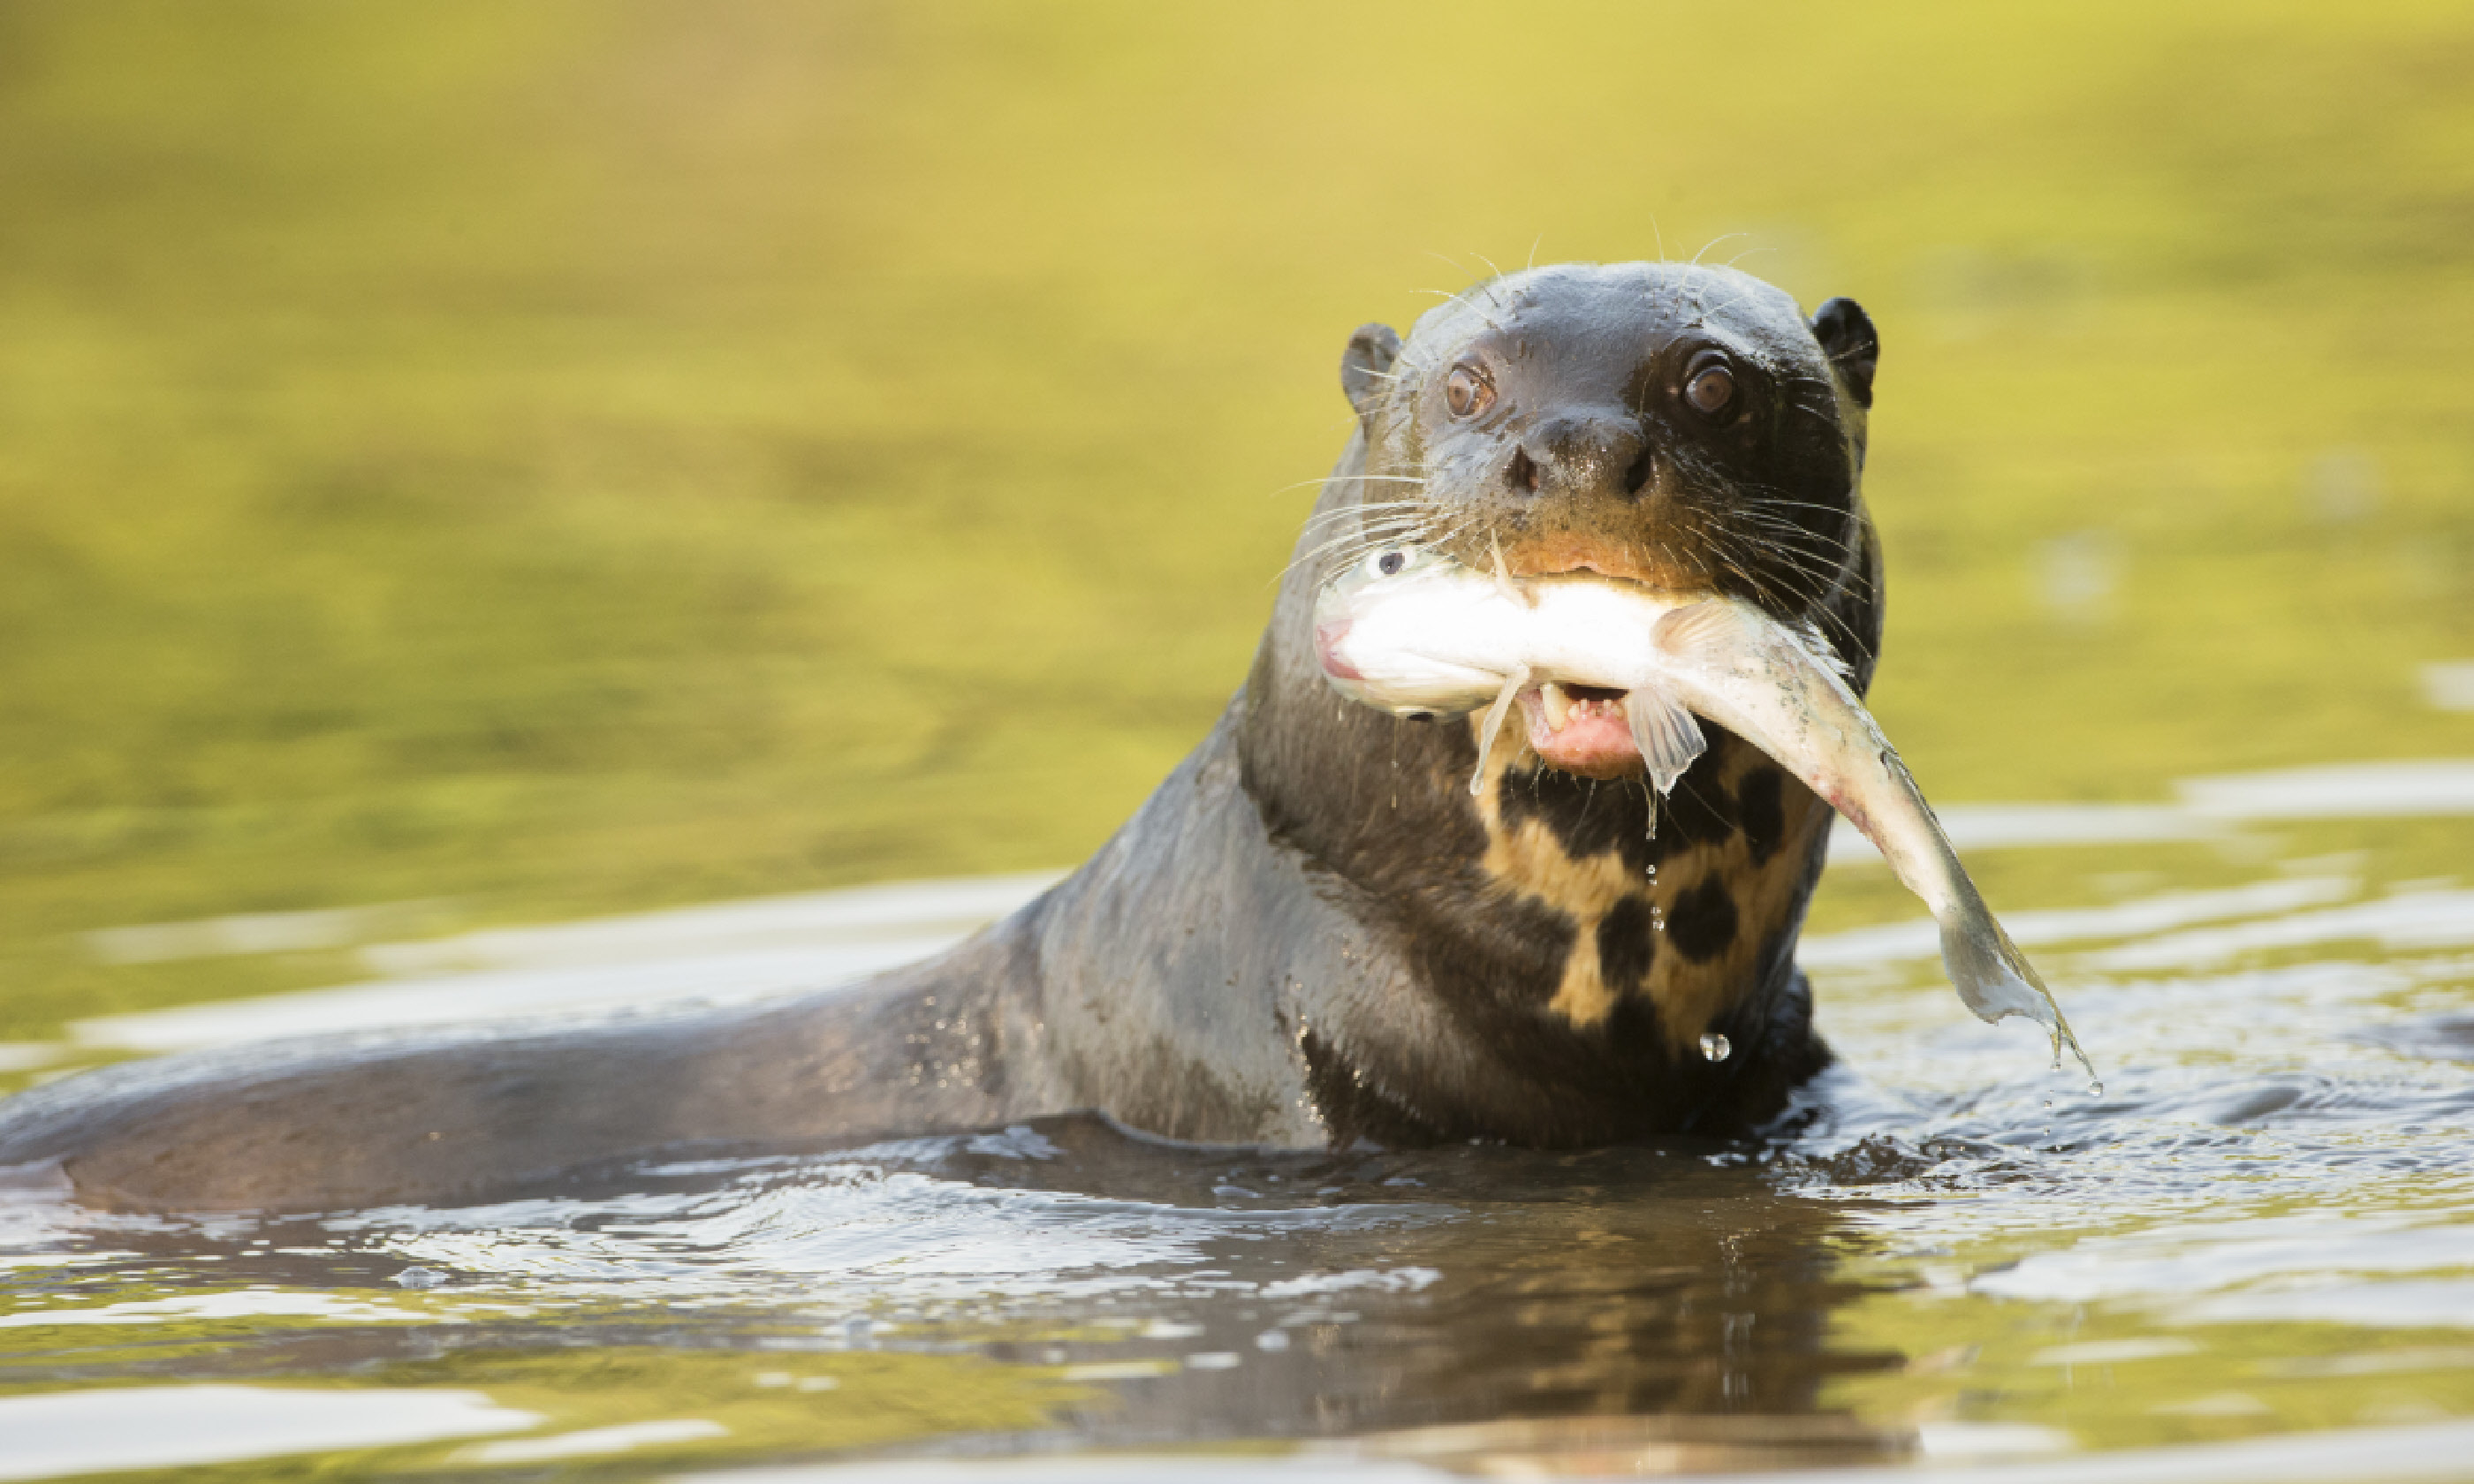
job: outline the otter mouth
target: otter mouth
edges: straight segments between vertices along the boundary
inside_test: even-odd
[[[1529,746],[1546,765],[1582,777],[1609,779],[1640,775],[1645,771],[1645,763],[1633,736],[1623,692],[1603,687],[1549,682],[1518,693]]]
[[[1545,765],[1580,777],[1603,779],[1642,777],[1647,767],[1632,731],[1623,691],[1607,687],[1549,682],[1521,691],[1517,697],[1530,748]],[[1587,578],[1662,594],[1669,590],[1660,577],[1630,562],[1613,558],[1591,543],[1532,555],[1512,566],[1516,576]]]

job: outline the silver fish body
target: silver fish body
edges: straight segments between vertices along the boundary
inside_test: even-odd
[[[1571,683],[1623,691],[1634,738],[1657,790],[1666,793],[1706,745],[1689,714],[1664,692],[1652,640],[1653,627],[1666,612],[1698,601],[1697,595],[1668,595],[1588,576],[1515,579],[1488,576],[1428,552],[1403,546],[1373,555],[1338,576],[1322,590],[1315,611],[1316,646],[1327,678],[1343,695],[1399,716],[1451,715],[1491,706],[1482,753],[1488,750],[1515,694],[1532,683]]]
[[[1489,577],[1460,563],[1416,548],[1394,548],[1360,562],[1324,586],[1314,611],[1318,647],[1332,685],[1352,699],[1398,714],[1459,714],[1492,702],[1507,677],[1524,666],[1539,678],[1627,690],[1654,681],[1657,663],[1650,640],[1655,625],[1665,613],[1700,600],[1697,595],[1671,596],[1590,577],[1514,579]]]
[[[1921,899],[1938,922],[1944,967],[1963,1002],[1983,1020],[2027,1016],[2094,1072],[2041,978],[1995,920],[1904,765],[1843,678],[1806,639],[1749,603],[1705,594],[1668,594],[1593,578],[1492,579],[1433,553],[1403,549],[1371,557],[1325,586],[1316,609],[1317,647],[1333,686],[1351,699],[1399,714],[1456,714],[1492,703],[1488,740],[1515,690],[1541,680],[1623,690],[1636,740],[1661,793],[1701,749],[1696,714],[1742,736],[1796,776],[1874,843],[1902,883]]]

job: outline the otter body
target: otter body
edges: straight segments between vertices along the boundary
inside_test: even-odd
[[[1636,264],[1541,269],[1492,280],[1423,317],[1405,345],[1379,324],[1356,332],[1342,370],[1360,421],[1306,530],[1246,684],[1211,733],[1091,862],[1035,902],[944,955],[853,987],[751,1007],[638,1017],[558,1031],[325,1040],[108,1067],[0,1103],[0,1166],[58,1160],[85,1201],[146,1208],[305,1209],[479,1197],[659,1152],[785,1150],[1086,1110],[1176,1140],[1289,1147],[1485,1138],[1560,1148],[1758,1122],[1827,1061],[1792,950],[1827,840],[1829,808],[1753,748],[1719,730],[1670,797],[1656,803],[1618,750],[1574,742],[1540,718],[1480,763],[1472,720],[1408,722],[1343,702],[1326,687],[1310,631],[1316,586],[1335,564],[1407,539],[1520,575],[1575,572],[1740,597],[1826,633],[1861,690],[1880,637],[1878,551],[1857,490],[1877,342],[1860,309],[1835,299],[1807,321],[1783,292],[1730,270]]]

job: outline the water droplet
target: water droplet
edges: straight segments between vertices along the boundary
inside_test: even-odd
[[[1666,927],[1666,918],[1662,906],[1653,905],[1651,909],[1651,919],[1653,929],[1662,933]]]
[[[2088,1085],[2088,1096],[2101,1098],[2104,1094],[2104,1088],[2100,1080],[2091,1079]]]
[[[1658,866],[1655,862],[1648,864],[1646,871],[1646,879],[1653,884],[1658,880]]]
[[[1712,1063],[1722,1063],[1732,1055],[1732,1042],[1723,1035],[1712,1032],[1704,1034],[1699,1040],[1699,1049],[1704,1058]]]
[[[2053,1108],[2054,1102],[2053,1098],[2049,1097],[2043,1100],[2043,1105],[2045,1109],[2050,1110]]]

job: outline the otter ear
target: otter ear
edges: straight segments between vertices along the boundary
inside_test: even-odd
[[[1810,329],[1858,405],[1869,409],[1873,399],[1873,384],[1880,352],[1877,330],[1861,307],[1850,298],[1834,298],[1822,304],[1810,320]]]
[[[1345,350],[1341,368],[1343,388],[1361,419],[1367,418],[1381,398],[1389,373],[1401,349],[1400,338],[1390,326],[1377,323],[1361,325],[1352,335]]]

